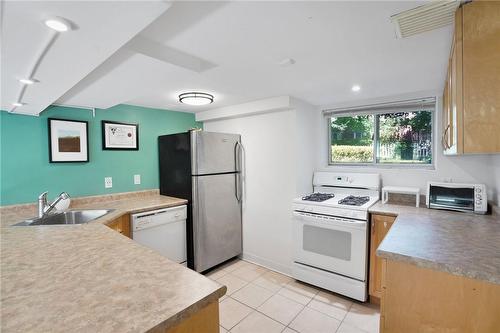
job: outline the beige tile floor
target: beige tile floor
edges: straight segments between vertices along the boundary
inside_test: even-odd
[[[222,284],[226,285],[228,290],[226,296],[220,299],[220,332],[245,333],[272,333],[276,332],[291,333],[377,333],[379,329],[379,308],[372,305],[360,303],[313,286],[299,282],[289,277],[243,260],[236,259],[210,272],[206,276]]]

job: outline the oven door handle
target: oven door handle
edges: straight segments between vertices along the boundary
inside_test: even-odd
[[[310,225],[317,225],[319,222],[323,226],[328,225],[328,220],[346,227],[362,227],[366,228],[367,224],[367,221],[358,221],[342,218],[324,216],[326,217],[318,217],[313,214],[305,213],[294,211],[293,216],[301,219],[306,221]],[[332,225],[331,228],[333,229],[336,225]]]

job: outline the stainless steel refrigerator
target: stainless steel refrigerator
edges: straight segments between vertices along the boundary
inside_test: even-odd
[[[242,159],[243,149],[240,135],[208,132],[195,130],[184,133],[160,136],[158,140],[159,148],[160,194],[182,198],[188,200],[187,239],[188,266],[200,273],[242,253],[242,214],[241,210],[242,198]]]

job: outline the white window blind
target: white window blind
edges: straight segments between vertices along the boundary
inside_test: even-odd
[[[402,112],[434,111],[436,101],[434,97],[428,97],[430,98],[417,99],[385,103],[366,105],[353,107],[339,108],[327,109],[322,111],[325,117],[336,117],[346,115],[382,114]]]

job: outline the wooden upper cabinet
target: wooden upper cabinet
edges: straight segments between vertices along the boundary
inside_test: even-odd
[[[462,131],[460,127],[462,120],[463,107],[462,98],[462,81],[463,77],[462,72],[462,21],[461,8],[459,8],[455,18],[455,24],[456,28],[452,45],[452,49],[450,63],[450,74],[449,81],[450,89],[449,94],[450,104],[449,115],[450,119],[449,122],[450,126],[446,134],[448,142],[448,147],[453,148],[454,153],[462,154]]]
[[[455,17],[455,29],[443,99],[443,125],[441,138],[445,154],[500,153],[500,22],[500,1],[476,1],[465,4],[457,10]]]
[[[455,32],[453,37],[452,44],[448,66],[448,72],[445,85],[446,89],[446,108],[445,105],[445,97],[443,97],[443,126],[441,139],[445,154],[463,154],[462,133],[463,96],[462,89],[462,81],[463,77],[462,68],[462,8],[458,8],[455,17]]]
[[[443,93],[443,102],[442,125],[442,132],[443,134],[441,138],[441,142],[442,146],[445,151],[452,147],[452,133],[451,129],[453,129],[451,110],[450,86],[451,74],[451,58],[449,63],[450,63],[446,81]]]
[[[382,294],[382,259],[376,256],[376,250],[388,232],[395,220],[395,216],[390,216],[373,214],[371,217],[371,225],[370,248],[369,283],[369,295],[380,299]]]
[[[500,152],[500,1],[480,1],[470,3],[463,6],[463,23],[462,27],[463,37],[463,107],[464,153],[491,153]]]

